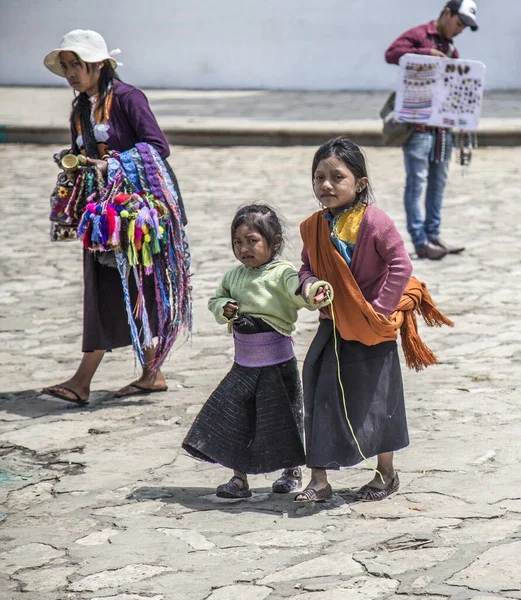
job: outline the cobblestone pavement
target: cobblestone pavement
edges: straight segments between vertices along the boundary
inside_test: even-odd
[[[170,391],[148,398],[113,399],[111,393],[135,375],[130,349],[112,352],[99,368],[88,408],[76,408],[37,394],[40,387],[67,379],[80,359],[81,305],[81,264],[78,244],[51,244],[47,237],[48,198],[56,173],[51,157],[56,148],[41,146],[0,146],[0,197],[3,237],[0,265],[0,593],[1,600],[239,600],[332,600],[521,598],[521,475],[520,396],[518,387],[521,356],[519,188],[521,149],[479,149],[466,175],[453,165],[444,214],[444,237],[467,243],[466,253],[436,263],[415,261],[416,276],[426,280],[441,309],[456,321],[455,329],[423,330],[427,342],[440,356],[440,364],[421,373],[404,372],[411,446],[396,456],[403,486],[395,496],[381,503],[358,504],[350,501],[349,491],[370,479],[368,468],[346,469],[331,475],[335,498],[324,505],[298,507],[287,497],[274,497],[269,490],[274,475],[252,477],[253,499],[232,503],[215,499],[214,487],[229,478],[226,469],[194,461],[180,450],[180,442],[203,401],[228,369],[232,356],[231,340],[205,308],[221,273],[233,263],[228,237],[229,220],[240,203],[269,200],[288,220],[288,259],[299,260],[298,223],[316,208],[310,194],[311,148],[173,148],[173,161],[186,198],[193,255],[195,326],[193,340],[178,347],[165,366]],[[379,205],[390,213],[404,232],[402,205],[403,167],[399,149],[368,149]],[[302,313],[295,342],[301,361],[316,329],[316,314]]]

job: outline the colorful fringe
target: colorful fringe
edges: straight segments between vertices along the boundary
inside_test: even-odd
[[[153,347],[153,340],[143,287],[143,275],[154,276],[158,319],[158,338],[153,363],[146,366],[159,370],[181,331],[192,332],[192,307],[190,277],[190,253],[179,207],[177,193],[163,162],[154,148],[146,143],[139,143],[131,150],[115,156],[119,163],[119,169],[114,158],[110,159],[109,182],[102,193],[93,193],[89,198],[78,228],[78,233],[86,249],[96,252],[114,251],[117,265],[121,278],[125,303],[134,351],[139,362],[144,366],[143,348]],[[138,293],[135,307],[131,306],[128,279],[132,271]]]

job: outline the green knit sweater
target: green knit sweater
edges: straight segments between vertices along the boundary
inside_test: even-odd
[[[214,297],[209,300],[208,306],[218,323],[228,323],[229,321],[223,314],[223,307],[228,302],[235,302],[239,304],[239,312],[235,315],[245,314],[262,319],[283,335],[289,336],[295,329],[298,309],[305,307],[311,310],[315,310],[328,305],[332,299],[332,289],[329,298],[318,304],[313,303],[313,297],[321,285],[329,285],[324,281],[318,281],[314,283],[309,292],[309,302],[300,295],[294,295],[299,285],[299,279],[297,270],[291,263],[284,261],[276,261],[257,268],[251,268],[241,264],[225,273]]]

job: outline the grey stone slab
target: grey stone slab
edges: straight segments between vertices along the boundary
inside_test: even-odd
[[[505,511],[497,506],[467,503],[457,498],[431,493],[419,493],[415,494],[399,495],[385,503],[365,503],[354,506],[353,511],[367,517],[383,517],[392,518],[391,515],[404,517],[408,517],[415,512],[428,517],[449,518],[461,518],[494,517],[501,516]]]
[[[447,580],[448,585],[463,586],[473,589],[492,592],[511,591],[521,591],[521,573],[519,567],[519,558],[521,554],[521,540],[496,546],[485,551],[470,565]]]
[[[267,585],[280,582],[284,582],[307,579],[318,577],[340,576],[344,578],[349,576],[353,576],[362,574],[363,570],[360,564],[354,560],[350,554],[332,553],[305,561],[276,572],[261,579],[258,583]]]
[[[99,597],[101,596],[92,597],[91,600],[164,600],[165,596],[162,594],[158,595],[150,596],[149,595],[145,596],[137,594],[128,594],[121,594]]]
[[[64,420],[50,423],[44,423],[28,428],[20,429],[5,433],[0,435],[0,442],[8,443],[21,446],[39,452],[45,452],[60,449],[70,448],[78,446],[88,435],[88,425],[84,423]]]
[[[443,595],[433,594],[423,594],[419,595],[408,595],[408,599],[413,600],[446,600],[447,596]],[[388,597],[388,600],[403,600],[403,595],[394,595]]]
[[[291,600],[375,600],[386,597],[397,590],[399,586],[399,581],[392,579],[385,579],[377,577],[360,576],[352,578],[340,585],[332,583],[326,584],[315,584],[311,585],[307,584],[303,586],[306,591],[291,597]]]
[[[485,544],[496,543],[512,536],[517,532],[521,530],[521,520],[501,519],[479,520],[472,519],[465,521],[456,527],[441,529],[438,534],[445,544],[452,546],[458,546],[464,544]]]
[[[504,596],[484,595],[479,595],[475,596],[472,596],[470,600],[502,600],[506,597]]]
[[[18,490],[12,491],[9,495],[6,504],[6,510],[15,509],[18,511],[37,505],[52,499],[56,481],[54,480],[45,480],[34,484],[30,484]]]
[[[521,513],[521,499],[506,499],[508,500],[503,500],[498,503],[501,509],[502,508],[506,509],[508,511],[516,513]]]
[[[94,509],[93,514],[113,517],[117,519],[137,519],[141,520],[144,516],[156,514],[164,507],[159,503],[155,502],[134,502],[117,506],[111,506]]]
[[[5,573],[12,574],[19,570],[43,566],[57,558],[61,558],[65,555],[64,551],[55,548],[47,544],[35,543],[19,546],[14,549],[0,554],[0,571]]]
[[[95,546],[105,544],[110,542],[111,538],[120,532],[116,529],[108,528],[100,531],[94,532],[82,538],[75,540],[75,543],[84,546]]]
[[[68,578],[72,576],[76,570],[76,567],[64,566],[56,566],[58,567],[45,568],[34,570],[21,571],[13,575],[12,579],[18,581],[23,592],[44,592],[59,593],[70,583]]]
[[[257,545],[261,547],[305,547],[316,544],[324,544],[326,539],[323,533],[319,531],[308,530],[294,531],[290,531],[281,529],[267,531],[255,532],[239,535],[235,539],[244,543],[253,545]]]
[[[70,590],[76,592],[95,591],[104,589],[108,589],[131,585],[133,584],[171,570],[165,566],[141,564],[132,564],[119,569],[91,574],[72,583],[69,587]]]
[[[196,531],[187,529],[158,528],[157,530],[167,536],[172,536],[186,543],[194,550],[207,550],[215,547],[215,544]]]
[[[27,544],[40,543],[41,539],[53,547],[67,547],[75,540],[86,535],[100,527],[99,521],[95,519],[82,518],[78,516],[70,518],[62,516],[55,518],[42,513],[35,517],[25,516],[23,512],[8,517],[2,525],[1,534],[4,540],[2,547],[8,549],[15,549],[20,543]]]
[[[416,540],[436,539],[442,532],[458,527],[463,521],[456,519],[440,519],[417,516],[419,517],[392,519],[378,518],[350,520],[341,524],[337,530],[329,536],[330,540],[335,542],[336,548],[352,552],[363,549],[369,549],[375,551],[382,549],[396,549],[398,543],[412,543]]]
[[[265,586],[255,586],[249,585],[237,584],[235,585],[222,587],[212,592],[208,598],[208,600],[264,600],[270,596],[273,590],[269,587]]]
[[[472,472],[464,473],[455,471],[449,474],[432,473],[415,481],[410,487],[412,492],[427,493],[433,490],[448,497],[453,497],[466,502],[471,506],[475,504],[476,496],[472,483],[475,476]],[[513,440],[510,448],[500,448],[494,456],[494,467],[487,475],[487,484],[480,492],[480,501],[501,509],[502,503],[509,494],[502,485],[506,473],[510,473],[511,483],[515,490],[521,483],[521,473],[513,472],[508,464],[521,446],[517,441]],[[509,427],[506,423],[502,428],[506,435],[509,435]],[[516,429],[517,423],[512,425],[512,433]],[[408,498],[414,499],[415,495],[408,494]],[[490,461],[482,460],[484,465]],[[475,460],[470,464],[475,466]],[[483,458],[486,453],[478,457]]]
[[[354,555],[355,559],[363,563],[368,572],[374,575],[393,577],[409,571],[427,570],[438,564],[451,558],[456,552],[456,548],[419,548],[408,550],[399,550],[392,552],[385,552],[374,554],[361,552]]]

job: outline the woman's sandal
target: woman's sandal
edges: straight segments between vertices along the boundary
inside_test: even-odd
[[[41,393],[66,401],[82,406],[87,405],[89,400],[81,398],[79,394],[72,389],[63,385],[59,384],[42,389]]]
[[[247,481],[238,476],[233,476],[227,483],[219,485],[216,490],[216,496],[220,498],[238,499],[251,497],[252,495]],[[236,484],[236,480],[242,483],[242,485]]]
[[[289,493],[295,491],[301,487],[302,483],[302,470],[298,467],[293,469],[284,469],[281,475],[272,485],[272,489],[273,493]]]
[[[125,386],[112,395],[116,398],[122,398],[132,396],[149,395],[154,393],[165,392],[169,389],[166,385],[157,388],[143,387],[138,382],[134,382],[126,386]]]
[[[331,499],[333,495],[332,489],[329,483],[326,487],[318,490],[312,488],[308,488],[304,490],[295,496],[294,502],[304,503],[317,502],[323,502]]]
[[[362,486],[355,494],[355,498],[360,501],[365,502],[379,501],[388,497],[399,489],[400,483],[398,473],[396,472],[392,481],[383,489],[379,489],[366,485]]]

